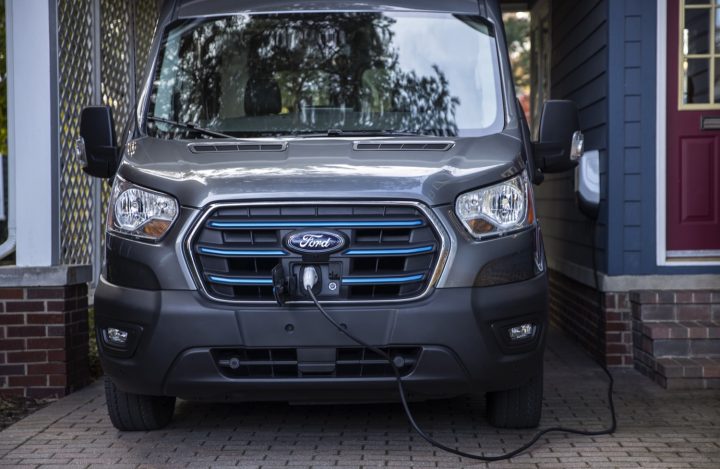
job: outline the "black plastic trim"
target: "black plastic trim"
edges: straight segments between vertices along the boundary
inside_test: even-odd
[[[351,347],[356,346],[324,320],[314,307],[301,305],[285,306],[250,305],[239,308],[209,301],[197,292],[133,290],[110,284],[102,278],[95,295],[96,320],[101,328],[108,324],[129,323],[142,327],[143,333],[132,359],[120,358],[100,350],[103,369],[124,392],[152,395],[164,394],[214,399],[227,393],[245,400],[299,400],[301,394],[321,400],[355,397],[370,400],[376,397],[373,391],[388,391],[388,397],[397,396],[393,378],[364,378],[335,380],[330,378],[297,378],[291,383],[281,380],[245,380],[241,383],[228,383],[212,358],[210,349],[233,347],[260,348],[314,347]],[[482,288],[436,289],[432,295],[412,303],[387,305],[328,305],[327,309],[338,321],[375,346],[390,347],[413,345],[428,349],[436,346],[451,352],[423,364],[430,357],[423,353],[414,372],[408,376],[408,388],[427,397],[449,397],[469,392],[488,392],[519,387],[535,374],[542,361],[544,334],[527,350],[508,350],[493,330],[493,324],[530,318],[545,330],[547,319],[547,278],[544,274],[525,282]]]

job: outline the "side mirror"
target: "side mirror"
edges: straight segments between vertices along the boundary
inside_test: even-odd
[[[536,165],[543,173],[555,173],[567,171],[575,167],[584,152],[584,136],[580,130],[578,111],[574,102],[557,100],[545,102],[540,124],[538,143],[534,143],[534,157]]]
[[[76,157],[86,173],[92,176],[100,178],[110,178],[114,176],[117,168],[118,145],[114,127],[114,121],[111,108],[106,106],[91,106],[82,110],[80,121],[80,137],[76,143]]]

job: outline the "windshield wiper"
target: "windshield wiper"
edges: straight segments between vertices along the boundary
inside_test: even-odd
[[[200,134],[212,137],[222,138],[226,138],[235,139],[233,136],[201,127],[196,124],[190,122],[186,123],[179,122],[166,119],[154,116],[148,116],[147,119],[149,121],[158,122],[170,125],[174,127],[184,129]]]
[[[385,130],[366,129],[354,130],[330,129],[326,132],[314,132],[310,133],[296,132],[291,135],[302,138],[325,137],[371,137],[373,136],[386,137],[419,136],[424,135],[418,132]]]

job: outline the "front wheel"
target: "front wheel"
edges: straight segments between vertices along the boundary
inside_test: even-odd
[[[119,390],[109,377],[105,377],[105,391],[108,411],[112,424],[120,431],[147,431],[160,429],[164,427],[171,421],[174,412],[176,397],[152,396],[130,394]]]
[[[520,388],[488,393],[486,397],[488,418],[492,426],[500,428],[534,428],[539,425],[542,412],[543,386],[543,375],[541,371],[524,386]]]

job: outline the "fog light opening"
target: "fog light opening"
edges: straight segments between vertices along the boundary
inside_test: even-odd
[[[512,343],[513,342],[519,342],[528,340],[534,337],[537,329],[536,325],[532,323],[526,323],[519,325],[508,328],[508,335]]]
[[[107,343],[111,345],[123,347],[127,345],[128,337],[128,332],[120,329],[114,328],[105,328],[105,336]]]

